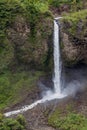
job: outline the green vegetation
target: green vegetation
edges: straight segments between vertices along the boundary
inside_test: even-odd
[[[31,1],[29,1],[27,0],[23,2],[23,6],[25,9],[25,15],[29,22],[30,26],[31,37],[34,38],[36,35],[37,31],[37,27],[41,19],[42,16],[43,18],[43,14],[45,17],[47,13],[48,15],[47,16],[51,14],[48,9],[48,5],[47,2],[43,2],[38,0],[36,1],[29,0]]]
[[[48,121],[49,125],[54,126],[52,127],[59,128],[61,130],[86,130],[87,128],[87,118],[84,116],[80,114],[77,114],[73,112],[63,113],[65,112],[59,111],[57,108],[52,114],[51,116],[50,114]]]
[[[78,10],[83,8],[83,1],[79,0],[48,0],[48,2],[51,7],[58,8],[65,6],[63,5],[68,5],[70,13],[71,12],[73,11],[74,12]]]
[[[21,0],[17,1],[19,0],[1,0],[0,3],[0,26],[1,24],[0,29],[0,37],[2,37],[6,35],[6,31],[7,27],[11,25],[17,15],[22,14],[20,15],[24,15],[28,18],[28,22],[30,23],[31,34],[35,35],[35,33],[36,33],[34,29],[35,29],[37,24],[41,18],[42,15],[49,16],[47,15],[52,15],[50,10],[49,7],[52,6],[58,7],[65,4],[68,4],[72,6],[72,8],[76,7],[76,5],[80,6],[79,3],[81,3],[81,0],[46,0],[48,1],[36,0],[37,1],[33,0],[34,1],[30,0],[24,0],[26,1]]]
[[[2,38],[2,41],[4,36],[5,38],[6,34],[6,29],[9,28],[7,27],[11,25],[11,24],[14,20],[17,14],[20,14],[18,13],[22,11],[20,6],[18,2],[15,0],[10,0],[12,1],[6,0],[1,0],[0,3],[0,41]],[[1,40],[0,42],[1,44]]]
[[[27,56],[24,56],[25,54],[32,56],[32,54],[33,53],[34,57],[34,58],[32,57],[32,60],[39,56],[36,56],[35,58],[35,52],[33,52],[36,48],[41,48],[42,43],[43,39],[48,39],[49,34],[50,36],[50,31],[51,29],[44,23],[46,22],[51,23],[53,17],[51,12],[49,9],[49,7],[48,2],[38,1],[40,0],[35,1],[29,0],[22,1],[22,0],[4,0],[0,1],[0,26],[0,56],[0,73],[4,72],[2,71],[9,68],[9,66],[11,66],[13,61],[16,61],[18,64],[18,60],[22,61],[22,63],[25,63],[25,61],[28,61]],[[20,27],[17,27],[17,24],[14,24],[18,21],[17,20],[19,17],[25,20],[23,26],[22,24],[22,29],[26,26],[27,28],[28,25],[29,34],[27,31],[27,38],[21,40],[20,36],[21,37],[19,32],[17,32]],[[46,54],[45,58],[44,58],[40,60],[41,64],[41,65],[45,63],[44,59],[46,60],[47,54]],[[25,40],[22,45],[24,44],[24,46],[17,46],[23,41],[24,41]],[[19,21],[18,25],[21,26],[21,22]],[[33,46],[33,43],[38,43],[38,45],[34,44]],[[20,58],[23,57],[26,59],[24,59]],[[14,36],[15,38],[15,43],[14,40]],[[31,47],[28,45],[31,44]],[[27,46],[27,48],[26,48],[25,46]],[[29,49],[26,49],[28,48],[29,46]],[[16,52],[17,50],[18,52],[18,53]],[[31,60],[30,60],[31,62],[33,61]],[[23,56],[22,56],[21,55],[23,54]],[[27,26],[26,25],[27,22]],[[16,35],[17,33],[17,37]],[[32,64],[34,64],[33,62]],[[17,48],[18,47],[18,50]]]
[[[68,22],[72,21],[71,22],[76,25],[79,21],[80,20],[85,20],[86,18],[87,10],[83,10],[73,13],[69,14],[69,15],[64,17],[63,19],[68,21]]]
[[[78,25],[80,24],[81,28],[81,33],[80,37],[84,36],[86,30],[86,26],[87,18],[86,20],[87,14],[87,10],[83,10],[73,13],[69,14],[69,15],[64,17],[63,20],[63,21],[65,24],[65,29],[68,24],[68,29],[66,29],[68,32],[69,33],[72,35],[76,35],[77,32],[79,27]],[[80,31],[79,30],[79,32],[80,32]]]
[[[63,5],[66,4],[71,4],[72,1],[70,0],[49,0],[50,5],[54,7],[58,7]]]
[[[41,17],[41,15],[44,15],[42,14],[49,16],[47,15],[51,15],[51,14],[48,8],[49,8],[48,5],[48,3],[46,2],[38,1],[40,0],[35,1],[27,0],[23,1],[19,0],[21,1],[15,0],[3,0],[1,1],[0,2],[0,26],[1,24],[0,29],[0,36],[3,40],[3,37],[7,36],[6,35],[6,31],[9,26],[11,26],[17,15],[19,15],[19,14],[26,17],[27,18],[30,25],[31,35],[35,36],[36,26]]]
[[[11,105],[11,106],[17,103],[18,103],[27,97],[27,95],[34,91],[36,88],[37,90],[36,82],[41,74],[41,72],[37,71],[39,72],[28,72],[25,71],[21,72],[15,72],[17,73],[6,72],[0,75],[0,109],[1,111],[3,107],[4,108]]]
[[[14,49],[10,42],[9,43],[8,39],[4,38],[4,42],[2,39],[0,42],[1,42],[0,45],[0,72],[1,74],[3,70],[7,69],[7,66],[13,61],[14,53]]]
[[[21,115],[20,115],[15,119],[9,118],[5,118],[1,113],[0,116],[0,130],[25,130],[26,128],[25,124],[26,126],[26,122],[23,116]]]
[[[39,69],[45,68],[47,68],[43,70],[50,70],[52,62],[52,48],[48,47],[48,41],[52,42],[52,38],[51,40],[49,40],[52,35],[52,30],[53,26],[52,22],[53,18],[52,7],[58,7],[66,4],[68,5],[72,5],[73,8],[73,6],[81,4],[81,0],[52,0],[43,0],[45,1],[39,0],[1,0],[0,3],[0,107],[3,108],[8,105],[9,105],[9,102],[17,103],[16,99],[21,100],[20,91],[25,87],[24,91],[31,90],[32,86],[34,86],[36,79],[38,79],[38,73],[35,75],[28,74],[28,72],[20,72],[22,73],[17,72],[13,74],[10,72],[6,72],[11,68],[12,71],[14,67],[13,64],[15,65],[16,64],[25,65],[25,67],[29,65],[29,67],[36,69],[37,69],[39,65]],[[83,37],[84,34],[85,36],[86,28],[86,18],[87,10],[83,10],[75,13],[71,13],[69,16],[65,16],[63,20],[65,24],[65,28],[66,28],[66,24],[68,25],[68,29],[66,30],[71,34],[75,36],[78,23],[84,21],[82,28],[85,32],[81,31]],[[20,31],[21,26],[24,27],[26,23],[28,23],[26,26],[27,29],[25,31],[29,31],[29,34],[24,34],[27,32],[25,32],[22,36]],[[23,26],[19,21],[19,26],[15,25],[14,21],[19,17],[20,15],[20,19],[23,18],[21,21],[25,19]],[[20,39],[23,35],[25,39]],[[20,36],[16,38],[15,37],[17,36],[15,35]],[[14,38],[15,38],[15,42],[14,43]],[[24,40],[23,42],[22,44],[22,40]]]
[[[39,52],[41,52],[42,42],[45,38],[47,43],[50,38],[51,35],[52,37],[53,17],[52,7],[58,8],[64,5],[70,5],[69,9],[70,13],[73,8],[74,10],[74,6],[78,5],[80,8],[79,4],[81,4],[81,0],[43,0],[45,1],[39,0],[1,0],[0,3],[0,46],[0,62],[0,73],[9,68],[9,66],[11,66],[13,61],[24,63],[30,63],[28,60],[29,55],[33,57],[32,58],[34,62],[33,63],[30,56],[31,65],[32,64],[36,64],[36,62],[39,64],[37,65],[41,65],[41,68],[46,68],[48,57],[49,50],[46,51],[44,55],[44,50],[46,50],[47,49],[43,49],[42,54],[39,55],[36,51],[36,58],[34,49],[35,51],[38,47]],[[19,40],[21,39],[20,36],[21,33],[17,32],[21,28],[14,24],[19,16],[25,20],[25,24],[27,23],[29,33],[27,33],[27,37],[25,42],[23,42],[22,46],[19,46],[19,44],[25,39]],[[69,21],[68,22],[71,26],[69,29],[69,33],[75,34],[75,30],[77,25],[77,13],[73,14],[69,17],[67,16],[65,21]],[[82,19],[86,13],[87,11],[83,11],[85,12],[81,13]],[[17,37],[14,43],[14,37]],[[40,63],[38,63],[37,60],[39,61],[38,58],[40,59]],[[21,26],[20,20],[19,22],[19,26]],[[85,25],[84,24],[83,31],[85,27]],[[86,30],[87,29],[85,29],[84,34]],[[52,57],[52,53],[51,56],[49,57]],[[52,43],[52,38],[51,41]],[[28,44],[25,43],[27,42]],[[72,20],[71,18],[72,16]],[[37,42],[37,46],[36,44]]]
[[[48,1],[36,0],[37,1],[33,0],[34,1],[30,0],[24,0],[26,1],[21,0],[17,1],[19,0],[1,0],[0,3],[0,26],[1,24],[0,29],[0,38],[2,38],[6,36],[6,31],[9,26],[11,26],[14,21],[16,16],[20,14],[20,15],[25,16],[26,16],[30,25],[31,36],[34,37],[35,37],[36,32],[36,28],[39,23],[39,22],[43,15],[45,16],[43,17],[46,17],[51,16],[52,18],[52,14],[49,7],[51,6],[58,7],[65,4],[71,5],[73,7],[71,8],[75,8],[73,6],[74,6],[78,5],[78,7],[80,2],[81,4],[81,0],[46,0]]]
[[[4,109],[21,102],[26,99],[27,96],[32,93],[36,92],[37,88],[36,83],[39,78],[43,73],[43,72],[37,70],[43,70],[47,72],[49,72],[52,68],[53,63],[52,58],[52,52],[53,54],[52,45],[49,43],[52,43],[52,38],[51,40],[52,35],[53,23],[54,11],[56,15],[58,13],[58,17],[62,11],[67,13],[66,15],[64,12],[63,19],[64,31],[70,35],[71,37],[76,36],[80,38],[87,36],[87,9],[83,10],[84,6],[86,7],[85,3],[81,0],[0,0],[0,111],[3,111]],[[68,112],[63,111],[56,109],[50,116],[48,120],[49,125],[50,125],[61,130],[87,130],[87,117],[72,111],[72,106],[67,106]],[[8,119],[4,117],[4,116],[0,114],[0,130],[25,130],[25,119],[21,115],[16,118],[17,119],[8,118]],[[28,69],[29,71],[26,71],[23,69],[20,71],[19,69],[23,67]],[[73,59],[71,64],[75,64],[74,63],[76,60]],[[35,71],[30,71],[30,69],[29,68],[36,70]],[[62,49],[63,48],[63,44],[61,44]],[[80,31],[79,29],[80,26]]]
[[[1,110],[6,107],[17,103],[21,101],[28,95],[31,91],[36,90],[36,82],[42,72],[33,72],[35,73],[23,71],[19,72],[19,62],[21,66],[23,65],[28,66],[34,68],[33,66],[37,67],[42,68],[42,67],[38,65],[42,65],[44,68],[44,65],[47,59],[47,53],[43,53],[44,49],[44,43],[42,47],[42,42],[43,38],[47,39],[50,34],[50,29],[48,27],[45,23],[49,23],[52,18],[53,18],[51,12],[50,13],[48,2],[39,1],[39,0],[34,1],[30,0],[1,0],[0,3],[0,110]],[[23,26],[22,24],[22,28],[26,26],[26,22],[29,30],[30,30],[29,34],[27,34],[27,38],[23,37],[26,39],[21,46],[21,42],[25,39],[20,40],[20,36],[19,32],[17,32],[21,25],[20,21],[18,26],[17,27],[16,21],[19,17],[20,15],[20,18],[25,20]],[[18,70],[14,73],[13,73],[15,69],[17,66]],[[16,38],[16,33],[19,37]],[[14,37],[15,39],[15,44],[14,41]],[[10,71],[8,70],[12,70],[12,72]],[[27,61],[30,60],[30,62]],[[15,68],[15,63],[16,65],[16,66]],[[46,32],[47,29],[47,34]],[[39,36],[37,35],[40,34]],[[40,54],[37,53],[39,52]]]

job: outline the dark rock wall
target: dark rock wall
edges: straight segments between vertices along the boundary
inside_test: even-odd
[[[78,13],[74,14],[69,17],[66,16],[65,20],[64,18],[63,21],[62,20],[60,30],[61,34],[61,47],[63,60],[65,64],[65,66],[69,66],[70,67],[79,63],[83,63],[87,64],[87,18],[86,16],[87,10],[83,10],[85,11],[79,13],[78,15]],[[84,12],[84,16],[82,15]]]
[[[48,70],[48,71],[52,69],[52,51],[52,45],[53,39],[52,35],[53,31],[53,20],[49,17],[50,18],[46,18],[40,21],[39,25],[37,26],[36,35],[34,38],[31,36],[30,31],[30,26],[27,20],[20,16],[18,16],[14,22],[13,25],[8,28],[7,33],[8,41],[12,44],[14,52],[13,51],[14,59],[13,64],[22,65],[27,66],[28,68],[44,70]]]

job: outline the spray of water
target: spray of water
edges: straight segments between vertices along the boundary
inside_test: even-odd
[[[54,92],[53,92],[50,90],[46,91],[45,96],[44,95],[42,99],[35,102],[30,105],[24,106],[20,109],[15,111],[8,112],[4,114],[6,117],[16,114],[25,112],[26,111],[33,108],[34,107],[38,104],[43,103],[47,101],[48,101],[56,99],[64,98],[66,95],[62,94],[61,89],[61,68],[60,55],[59,40],[59,26],[56,21],[57,20],[60,18],[61,17],[57,18],[54,20],[54,76],[53,80],[54,84]]]

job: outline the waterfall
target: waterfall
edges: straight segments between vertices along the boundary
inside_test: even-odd
[[[53,81],[54,83],[54,87],[55,93],[56,93],[60,94],[61,92],[61,67],[60,54],[59,40],[59,26],[56,20],[54,20],[54,77]]]
[[[54,80],[53,78],[54,86],[54,92],[51,90],[46,91],[46,92],[42,99],[38,100],[35,102],[29,105],[26,105],[21,108],[21,109],[13,111],[8,112],[4,114],[7,118],[8,117],[15,114],[22,113],[28,110],[33,108],[37,105],[41,103],[46,103],[44,102],[50,101],[56,99],[64,98],[66,95],[61,92],[61,69],[62,69],[61,65],[60,54],[59,39],[59,26],[57,22],[56,21],[61,17],[59,17],[55,19],[54,22]]]
[[[57,17],[59,18],[55,18],[54,21],[54,76],[53,80],[54,84],[54,90],[55,94],[57,97],[58,98],[62,98],[66,96],[67,95],[63,94],[62,90],[61,92],[62,84],[62,77],[61,79],[62,65],[60,55],[60,46],[59,33],[60,35],[59,30],[59,19],[62,17]]]

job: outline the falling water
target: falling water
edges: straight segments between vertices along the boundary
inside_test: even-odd
[[[59,26],[56,20],[54,20],[54,81],[53,79],[54,83],[54,89],[56,93],[60,94],[61,92],[61,71],[60,58],[60,53],[59,40]]]
[[[62,17],[59,17],[55,19],[54,22],[54,76],[53,80],[54,84],[54,90],[57,95],[58,98],[61,98],[65,96],[62,92],[61,89],[62,85],[61,87],[62,84],[61,83],[61,74],[62,66],[60,56],[60,47],[59,43],[60,45],[59,34],[59,21],[58,20]]]
[[[61,67],[60,54],[59,39],[59,26],[57,22],[56,21],[61,17],[59,17],[55,19],[54,22],[54,80],[53,78],[54,84],[54,92],[50,90],[46,91],[46,92],[42,99],[38,100],[30,105],[23,106],[21,109],[5,113],[4,115],[7,117],[15,114],[22,113],[30,109],[31,109],[37,105],[41,103],[46,103],[44,102],[49,101],[55,99],[59,99],[64,97],[67,95],[64,95],[61,91]]]

